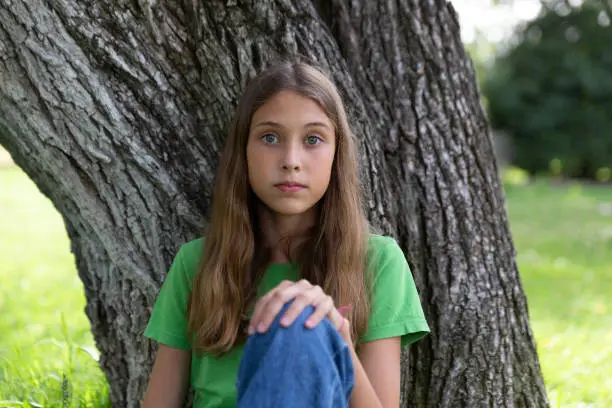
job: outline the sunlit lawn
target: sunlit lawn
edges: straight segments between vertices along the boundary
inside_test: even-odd
[[[612,236],[612,187],[580,186],[551,187],[545,183],[529,187],[512,187],[507,190],[510,218],[519,255],[518,259],[530,307],[530,312],[551,402],[553,407],[612,407]],[[0,167],[0,400],[0,406],[34,406],[57,407],[108,407],[106,386],[103,375],[97,367],[95,348],[83,310],[85,302],[80,281],[77,277],[61,217],[23,173],[15,167]],[[62,315],[66,324],[63,330]]]
[[[518,262],[529,304],[532,327],[535,333],[541,362],[552,406],[581,406],[612,407],[612,187],[576,185],[551,188],[548,183],[533,187],[509,187],[507,192],[511,226],[518,252]]]
[[[84,311],[85,302],[82,285],[76,273],[73,258],[61,218],[53,206],[17,167],[0,167],[0,406],[21,406],[68,407],[109,407],[105,379],[97,365],[97,355]],[[65,322],[65,331],[62,322],[62,315]]]

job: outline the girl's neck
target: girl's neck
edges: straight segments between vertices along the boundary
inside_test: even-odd
[[[275,263],[284,263],[289,262],[289,257],[286,250],[292,251],[308,237],[308,233],[316,221],[316,209],[312,208],[304,213],[293,215],[283,215],[275,213],[268,208],[262,205],[259,210],[259,226],[268,246],[272,250],[270,262]],[[289,242],[289,247],[286,246]]]

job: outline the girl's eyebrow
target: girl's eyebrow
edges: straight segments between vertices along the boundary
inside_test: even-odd
[[[254,128],[258,127],[267,126],[280,128],[284,128],[285,127],[281,124],[273,121],[264,121],[257,123],[254,127]],[[323,127],[328,129],[331,130],[330,126],[322,122],[309,122],[304,125],[304,127]]]

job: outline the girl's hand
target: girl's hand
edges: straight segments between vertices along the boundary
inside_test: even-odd
[[[294,301],[281,319],[280,324],[284,327],[290,326],[304,309],[311,304],[316,310],[306,321],[306,327],[314,329],[326,316],[336,328],[341,330],[340,334],[348,343],[350,339],[350,331],[348,322],[336,309],[332,298],[324,293],[320,286],[314,286],[306,280],[301,280],[297,282],[284,281],[261,298],[256,304],[248,329],[249,335],[255,332],[265,333],[285,304],[293,299]]]

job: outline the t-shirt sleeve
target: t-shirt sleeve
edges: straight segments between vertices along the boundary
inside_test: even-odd
[[[391,337],[401,337],[401,346],[404,347],[417,341],[430,332],[410,269],[403,252],[395,240],[389,237],[376,236],[371,247],[374,256],[373,261],[373,279],[371,311],[368,330],[360,339],[360,343]]]
[[[185,257],[185,250],[183,245],[176,255],[163,283],[152,311],[150,319],[144,333],[144,336],[171,347],[187,350],[191,348],[187,333],[187,305],[191,288],[193,275],[186,268],[184,257]]]

